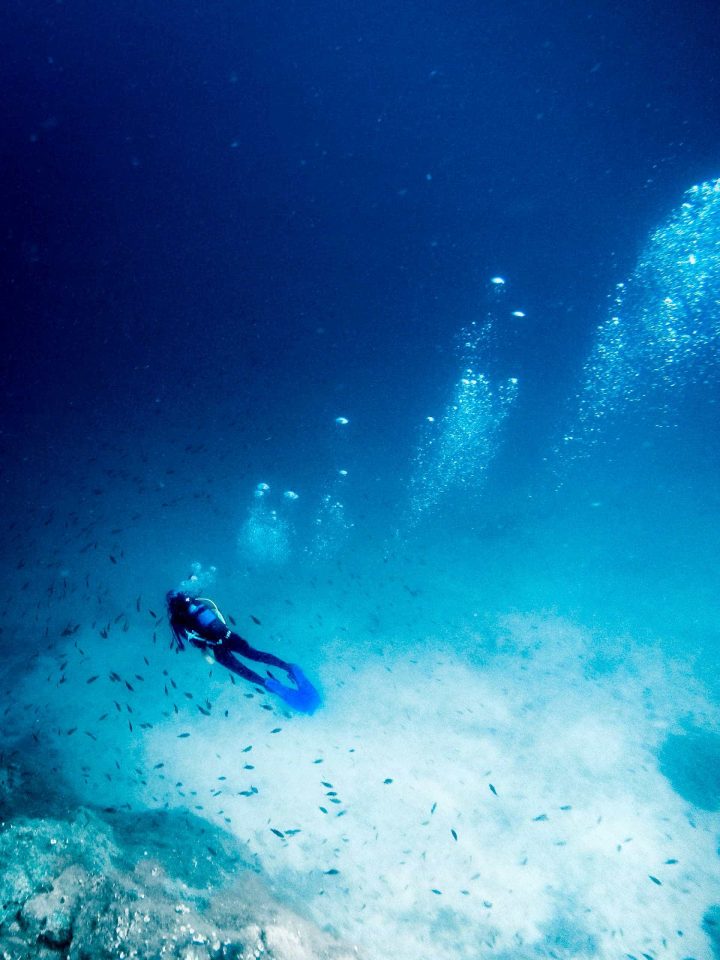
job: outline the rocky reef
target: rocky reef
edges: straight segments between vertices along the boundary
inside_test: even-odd
[[[75,809],[58,815],[57,804],[52,816],[24,815],[0,804],[4,818],[0,824],[0,960],[118,960],[170,958],[188,960],[356,960],[357,953],[277,899],[268,888],[251,856],[232,838],[186,813]],[[14,774],[6,769],[2,783],[6,798]]]

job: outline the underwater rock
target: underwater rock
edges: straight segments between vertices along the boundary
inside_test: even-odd
[[[707,934],[710,940],[713,958],[720,960],[720,906],[717,905],[710,908],[706,913],[703,919],[703,928]]]
[[[37,894],[25,902],[18,916],[22,927],[29,935],[54,947],[66,947],[72,939],[73,923],[81,897],[92,880],[88,873],[79,865],[71,865],[53,882],[51,892]]]
[[[715,811],[720,809],[720,736],[712,732],[689,725],[686,731],[680,734],[670,734],[663,743],[659,752],[659,765],[662,772],[670,782],[674,790],[687,801],[704,810]]]
[[[91,811],[79,810],[73,820],[23,819],[4,822],[0,828],[0,955],[1,960],[113,960],[119,956],[149,960],[164,957],[183,960],[357,960],[357,954],[277,900],[249,863],[191,817],[179,819],[171,815],[123,814],[112,826]]]

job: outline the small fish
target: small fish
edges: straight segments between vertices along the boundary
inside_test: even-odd
[[[189,732],[185,732],[178,735],[178,738],[186,738],[190,736],[190,734]]]
[[[98,675],[94,675],[92,676],[86,680],[86,684],[88,684],[88,685],[93,683],[98,679]]]
[[[338,875],[340,871],[338,869],[332,868],[324,872],[324,874],[327,875],[331,876]]]
[[[533,818],[533,822],[547,821],[548,819],[547,815],[543,813],[543,814],[537,816]]]
[[[117,564],[118,561],[117,560],[113,555],[109,555],[109,557],[110,561],[114,564]]]
[[[270,731],[271,734],[275,734],[276,733],[281,732],[282,728],[276,727]]]
[[[250,745],[246,747],[240,752],[247,753],[251,751],[252,751],[253,747],[254,746]]]
[[[280,838],[285,838],[285,835],[280,830],[273,828],[271,828],[271,832],[273,833]]]
[[[66,732],[66,735],[70,736],[76,732],[77,728],[78,727],[71,727],[73,728],[69,728]]]
[[[678,860],[673,858],[674,859],[667,859],[665,862],[665,864],[669,864],[669,865],[678,863]]]
[[[498,796],[497,791],[493,784],[489,783],[489,788],[494,795],[497,796]]]
[[[649,879],[654,883],[657,885],[662,885],[662,883],[659,879],[652,875],[649,875]]]
[[[457,841],[458,839],[458,835],[454,828],[450,830],[451,834],[454,840]]]
[[[154,765],[153,769],[160,769],[164,767],[164,762],[159,762]]]
[[[437,895],[441,895],[441,891],[439,889],[433,888],[431,890],[432,893]]]
[[[250,613],[250,617],[253,622],[257,625],[261,625],[261,621],[255,615],[251,614]]]
[[[204,715],[206,716],[210,716],[211,715],[209,710],[205,709],[203,706],[198,704],[197,707],[200,712]]]
[[[393,779],[391,778],[387,778],[382,782],[387,785],[393,783]]]
[[[148,611],[153,618],[157,619],[157,613],[150,609],[148,609]]]

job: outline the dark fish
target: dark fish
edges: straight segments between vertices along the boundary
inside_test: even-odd
[[[677,864],[679,860],[675,859],[667,859],[665,862],[665,864]]]
[[[66,733],[69,736],[75,733],[73,732],[76,732],[77,728],[77,727],[72,727],[67,730]]]
[[[271,828],[271,832],[272,832],[277,836],[284,839],[285,835],[279,830],[274,828]]]
[[[257,625],[261,625],[261,621],[254,615],[251,614],[250,617],[253,622]]]
[[[542,814],[533,818],[533,822],[545,821],[549,820],[546,814]]]
[[[332,868],[330,870],[324,871],[325,875],[333,876],[334,875],[338,875],[340,871],[338,869]]]
[[[649,879],[654,883],[657,885],[662,885],[662,883],[659,879],[652,875],[649,875]]]
[[[393,781],[393,779],[391,778],[387,778],[382,782],[387,785],[392,783]]]
[[[497,791],[494,786],[493,784],[489,784],[489,788],[494,795],[497,796],[498,796]]]
[[[178,738],[186,738],[190,736],[190,733],[186,732],[179,735],[178,734]]]
[[[117,560],[113,555],[109,555],[109,557],[110,561],[114,564],[117,564]]]
[[[140,608],[141,602],[141,596],[138,596],[136,600],[136,609],[139,613],[141,606]]]
[[[153,618],[157,618],[157,614],[153,611],[154,610],[148,609],[148,611]]]
[[[228,615],[228,618],[231,624],[231,625],[235,626],[237,625],[235,620],[232,616]]]
[[[240,752],[246,753],[250,752],[253,748],[253,746],[251,745],[246,747]]]
[[[86,684],[88,684],[88,685],[93,683],[98,679],[98,675],[94,675],[92,676],[86,680]]]
[[[210,712],[201,705],[198,704],[197,707],[200,712],[204,715],[207,716],[211,716]]]
[[[439,889],[433,888],[430,891],[437,895],[441,895],[441,891]]]
[[[456,841],[458,840],[458,836],[457,832],[453,829],[450,830],[451,834],[454,840]]]
[[[159,762],[154,765],[153,769],[159,769],[164,767],[164,762]]]
[[[270,731],[272,735],[273,734],[280,732],[281,732],[282,728],[275,728]]]

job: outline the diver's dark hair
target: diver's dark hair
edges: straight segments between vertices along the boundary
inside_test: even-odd
[[[173,608],[176,600],[183,596],[180,592],[174,590],[168,592],[166,599],[168,610],[169,623],[171,628],[172,637],[171,638],[171,649],[175,649],[178,652],[184,650],[185,646],[182,635],[182,628],[177,622],[175,614],[176,612]]]

